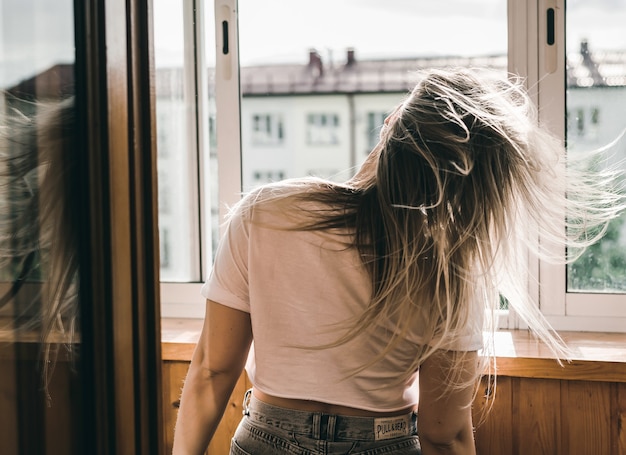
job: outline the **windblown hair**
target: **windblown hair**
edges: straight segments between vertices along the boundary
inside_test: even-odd
[[[56,103],[27,103],[28,110],[33,110],[35,114],[28,116],[15,108],[3,115],[0,129],[0,206],[4,216],[0,222],[0,266],[4,269],[13,265],[18,271],[11,288],[2,300],[5,305],[10,298],[15,298],[25,282],[40,282],[40,293],[17,299],[13,306],[13,330],[39,333],[42,342],[44,358],[44,381],[49,380],[49,368],[55,366],[51,346],[72,345],[77,317],[77,283],[78,261],[76,244],[78,237],[77,185],[78,181],[76,155],[74,102],[72,98]]]
[[[267,201],[285,201],[284,211],[300,207],[326,207],[301,214],[307,218],[297,229],[316,230],[337,229],[353,234],[346,238],[358,250],[371,278],[372,292],[370,306],[337,343],[343,343],[385,320],[400,321],[400,328],[373,362],[385,355],[416,324],[426,327],[424,347],[407,376],[438,349],[445,349],[471,319],[476,303],[486,313],[486,333],[494,331],[494,314],[503,297],[535,334],[552,348],[557,358],[568,358],[568,348],[551,328],[528,294],[528,254],[555,263],[570,261],[602,236],[607,223],[625,207],[617,173],[593,170],[583,165],[566,165],[563,144],[538,124],[536,111],[520,80],[502,78],[484,70],[462,69],[434,69],[419,74],[415,88],[391,114],[378,143],[354,178],[341,184],[315,179],[289,180],[258,190],[240,204],[258,206]],[[564,259],[564,247],[569,255]]]

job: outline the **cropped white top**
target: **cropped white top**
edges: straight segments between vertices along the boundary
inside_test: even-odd
[[[285,398],[312,400],[380,412],[394,411],[418,404],[417,371],[404,382],[398,382],[415,357],[417,347],[424,342],[418,327],[386,356],[357,374],[352,373],[372,360],[387,344],[391,327],[378,327],[372,332],[335,347],[318,349],[337,340],[369,303],[371,294],[370,280],[356,249],[345,247],[345,237],[328,232],[277,229],[272,226],[284,226],[291,221],[277,212],[253,208],[243,214],[240,208],[233,214],[218,248],[211,276],[202,288],[203,296],[218,303],[250,313],[254,340],[246,366],[247,373],[254,387],[268,394]],[[453,344],[445,348],[456,350],[479,350],[482,346],[481,322],[477,319]]]

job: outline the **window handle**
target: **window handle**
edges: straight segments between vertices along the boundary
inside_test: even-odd
[[[545,19],[545,29],[544,57],[545,71],[548,73],[553,73],[557,70],[559,57],[558,52],[557,33],[558,33],[557,9],[556,0],[547,0],[544,19]]]
[[[215,5],[216,42],[217,58],[221,73],[224,80],[231,80],[233,73],[233,66],[235,63],[232,57],[236,54],[232,47],[235,42],[233,35],[236,29],[234,21],[236,21],[236,13],[230,5],[226,4],[228,0],[220,2],[216,2]]]
[[[222,24],[222,53],[223,55],[227,55],[229,54],[229,50],[228,27],[228,21],[223,19]]]
[[[555,8],[548,8],[546,14],[546,22],[547,20],[546,29],[546,39],[547,45],[551,46],[555,44]]]

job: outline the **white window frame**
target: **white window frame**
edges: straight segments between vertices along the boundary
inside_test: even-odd
[[[232,125],[240,125],[239,70],[237,36],[237,0],[214,0],[216,65],[215,80],[215,102],[218,115],[216,122],[219,206],[219,219],[223,220],[229,207],[237,201],[241,194],[241,141],[239,129]],[[209,122],[209,112],[206,93],[207,79],[205,57],[206,44],[204,27],[205,9],[210,3],[202,0],[182,0],[184,8],[185,34],[185,42],[196,43],[196,46],[186,46],[185,65],[193,65],[195,80],[186,82],[195,89],[197,116],[196,125],[206,125],[206,128],[198,128],[189,134],[197,135],[198,153],[198,165],[201,170],[196,192],[199,198],[199,219],[197,223],[199,232],[209,232],[199,226],[207,226],[211,221],[206,209],[209,196],[210,186],[207,180],[209,139],[207,133]],[[205,314],[205,302],[200,293],[202,282],[180,283],[162,282],[160,286],[161,316],[168,318],[203,318]],[[201,266],[201,277],[204,281],[209,275],[209,265],[212,255],[210,239],[198,235],[201,255],[198,261]],[[223,53],[227,41],[228,53]],[[227,29],[227,37],[222,35]]]
[[[539,109],[539,121],[559,137],[565,138],[566,116],[565,57],[565,0],[545,0],[523,2],[509,0],[509,71],[525,76],[529,93]],[[529,285],[532,297],[538,301],[542,312],[556,330],[619,332],[626,332],[626,294],[566,293],[566,266],[536,261],[530,263]],[[546,14],[548,7],[555,10],[555,44],[549,47],[546,42],[547,27]],[[514,314],[508,314],[504,325],[509,328],[525,328]],[[564,258],[565,250],[558,252]]]
[[[560,137],[565,136],[565,65],[564,0],[508,0],[508,52],[509,72],[523,76],[531,98],[539,108],[539,120]],[[239,77],[237,39],[237,0],[215,0],[216,47],[217,51],[216,74],[217,135],[219,168],[220,220],[225,214],[226,207],[237,201],[241,191],[241,133],[233,125],[240,125]],[[552,265],[528,259],[529,276],[527,280],[531,297],[538,302],[542,312],[557,330],[605,331],[622,332],[626,330],[626,295],[602,294],[566,293],[566,267],[559,265]],[[204,317],[204,302],[200,294],[201,283],[161,283],[162,317]],[[556,15],[556,43],[553,47],[546,44],[546,8],[554,8]],[[524,325],[512,311],[500,311],[500,328],[523,329]],[[229,23],[229,55],[222,55],[222,21]],[[201,14],[204,2],[198,1],[196,14]],[[210,258],[210,251],[204,251],[204,258]],[[203,40],[197,38],[196,42],[204,44]],[[205,269],[203,279],[209,274]],[[201,213],[201,221],[206,215]]]

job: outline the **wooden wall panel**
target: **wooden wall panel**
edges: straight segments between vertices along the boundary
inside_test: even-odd
[[[483,379],[475,400],[473,410],[477,455],[591,455],[626,455],[626,383],[527,378],[500,376],[497,381],[496,401],[488,403],[486,399],[487,379]],[[179,397],[189,364],[186,360],[164,361],[163,370],[164,436],[167,453],[171,453]],[[222,455],[228,452],[232,436],[241,418],[243,395],[251,384],[243,373],[233,392],[221,423],[205,455]],[[486,406],[492,406],[485,414]]]
[[[560,390],[560,381],[545,379],[523,379],[515,378],[513,389],[514,404],[513,413],[513,427],[516,431],[513,438],[514,454],[519,455],[531,454],[536,455],[549,455],[562,454],[561,445],[561,427]]]
[[[610,417],[611,413],[610,392],[610,383],[604,383],[584,381],[563,381],[563,393],[561,407],[564,431],[563,438],[566,445],[567,453],[571,455],[606,454],[611,454],[611,434]]]
[[[242,413],[243,409],[242,404],[245,391],[251,386],[245,374],[242,374],[238,382],[233,391],[221,422],[209,446],[207,455],[219,455],[228,454],[232,437],[242,417]]]
[[[57,361],[53,374],[50,379],[49,388],[50,397],[49,406],[43,405],[43,411],[45,418],[46,454],[72,454],[81,453],[82,449],[74,436],[77,429],[77,420],[80,410],[77,404],[81,402],[82,394],[79,375],[74,371],[71,361]]]
[[[166,452],[168,454],[172,453],[174,431],[178,410],[181,391],[190,363],[186,361],[164,361],[162,370],[164,422],[165,429],[164,433]],[[242,404],[245,391],[251,387],[246,375],[242,374],[231,396],[220,425],[218,427],[207,451],[207,455],[223,455],[229,452],[231,438],[242,416]]]
[[[611,385],[611,455],[626,455],[626,383],[615,383]]]
[[[474,403],[473,414],[474,424],[476,428],[475,436],[477,453],[481,455],[502,455],[511,454],[513,450],[512,445],[513,434],[512,417],[512,381],[510,377],[497,377],[495,396],[490,389],[488,377],[483,379]],[[491,393],[491,397],[487,400],[487,395]]]
[[[169,361],[165,361],[162,368],[163,402],[163,420],[165,429],[164,434],[166,454],[172,454],[174,432],[181,391],[189,366],[189,362]]]
[[[81,415],[82,389],[81,377],[76,371],[76,366],[66,355],[65,347],[61,346],[54,365],[54,370],[49,378],[47,396],[43,387],[42,360],[39,344],[34,342],[8,342],[0,341],[0,455],[45,454],[73,454],[84,453],[80,438],[76,436],[81,430],[82,421],[77,417]]]
[[[0,378],[0,453],[5,454],[17,454],[19,445],[18,438],[19,434],[18,423],[18,401],[16,392],[17,388],[16,379],[16,366],[13,350],[14,346],[9,343],[2,342],[0,345]]]

